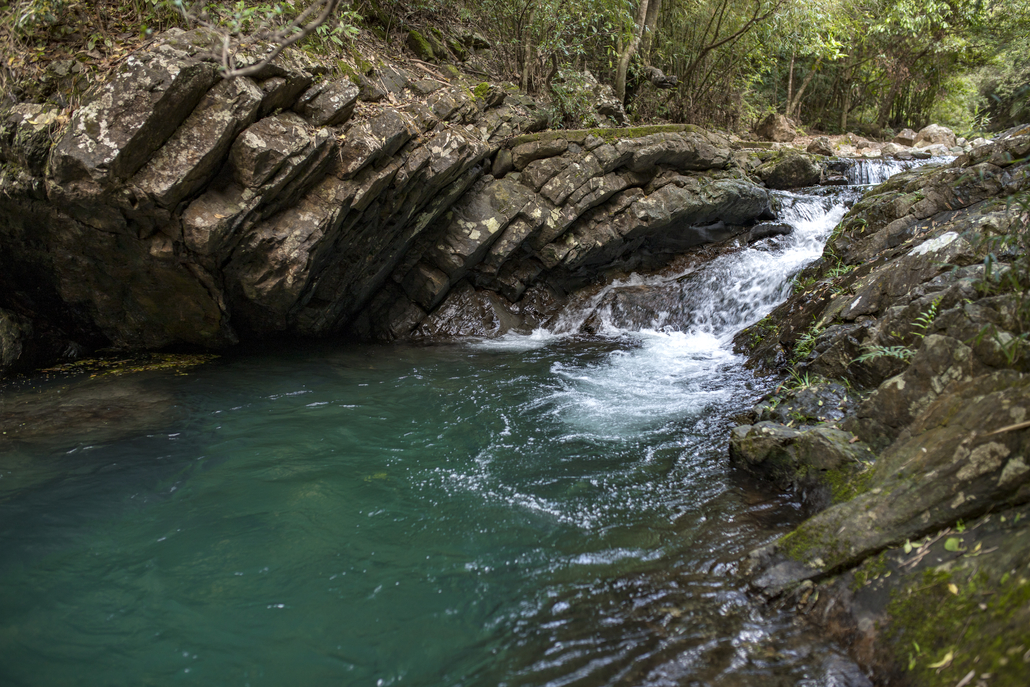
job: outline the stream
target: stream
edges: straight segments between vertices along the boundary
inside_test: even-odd
[[[788,616],[759,606],[736,573],[746,553],[783,533],[801,518],[796,503],[729,470],[725,448],[732,417],[752,406],[772,382],[751,376],[732,349],[731,337],[787,297],[790,275],[821,254],[823,244],[859,191],[848,187],[776,194],[779,216],[795,230],[728,253],[691,272],[618,281],[571,308],[549,331],[437,346],[308,344],[237,353],[179,374],[157,370],[122,376],[35,378],[0,390],[3,411],[39,429],[0,439],[0,680],[5,685],[665,685],[856,687],[869,683],[840,650]],[[897,169],[863,166],[866,184]]]

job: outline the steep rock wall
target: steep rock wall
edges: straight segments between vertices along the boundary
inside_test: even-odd
[[[767,191],[745,175],[725,138],[690,127],[518,136],[545,128],[548,115],[532,100],[491,86],[482,92],[391,71],[390,87],[419,95],[399,107],[358,102],[359,89],[347,80],[329,80],[323,67],[298,52],[286,52],[253,77],[222,80],[202,49],[210,35],[174,30],[128,60],[65,122],[55,108],[20,104],[0,116],[0,233],[6,331],[4,361],[31,359],[32,332],[60,333],[48,346],[72,351],[101,345],[153,349],[175,346],[226,347],[241,340],[279,335],[320,336],[348,334],[385,339],[460,333],[449,319],[459,299],[471,297],[516,324],[519,300],[536,284],[565,292],[588,282],[605,267],[725,238],[768,211]]]

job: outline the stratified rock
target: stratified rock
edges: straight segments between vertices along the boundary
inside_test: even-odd
[[[311,87],[299,98],[294,110],[309,120],[316,126],[336,126],[344,123],[350,118],[355,107],[360,89],[348,79],[340,79],[335,81],[321,83]]]
[[[133,183],[163,207],[172,207],[201,188],[214,174],[222,164],[226,153],[239,132],[253,122],[262,101],[262,91],[248,78],[238,78],[223,81],[211,89],[193,112],[169,140],[134,178]]]
[[[289,159],[300,154],[309,148],[310,136],[309,125],[302,119],[288,111],[262,120],[250,127],[240,135],[232,147],[230,156],[234,177],[240,185],[250,188],[260,187],[275,175]]]
[[[557,138],[526,143],[512,148],[511,155],[514,168],[518,171],[523,171],[532,161],[551,157],[564,153],[568,148],[568,140]]]
[[[75,112],[64,134],[53,150],[50,161],[50,173],[53,183],[60,188],[62,196],[72,198],[96,194],[110,185],[127,179],[145,165],[153,153],[162,146],[192,111],[218,77],[214,64],[194,61],[186,53],[160,43],[155,49],[127,57],[116,76],[105,82],[98,93]]]
[[[769,113],[757,127],[756,132],[760,139],[777,142],[789,142],[794,140],[797,134],[793,126],[785,116],[777,113]]]

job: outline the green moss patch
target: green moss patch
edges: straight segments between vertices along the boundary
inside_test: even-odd
[[[561,130],[522,135],[512,139],[507,143],[508,147],[512,148],[525,143],[565,139],[572,143],[583,144],[588,136],[595,136],[609,143],[622,139],[631,139],[661,133],[702,132],[701,128],[691,125],[655,125],[648,126],[621,128],[597,128],[573,130]]]
[[[885,636],[898,664],[905,668],[914,685],[955,685],[971,672],[976,676],[991,675],[987,680],[992,687],[1024,687],[1030,674],[1030,580],[1021,574],[1004,576],[998,585],[989,584],[984,574],[978,573],[964,579],[939,569],[925,571],[918,583],[896,594],[886,609],[891,621]]]
[[[186,374],[186,370],[213,361],[220,356],[213,354],[179,354],[145,353],[136,355],[88,358],[44,369],[40,372],[49,375],[87,375],[91,378],[124,375],[156,371],[170,371],[176,374]]]

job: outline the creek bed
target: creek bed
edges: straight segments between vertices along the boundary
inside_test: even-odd
[[[788,617],[757,606],[736,572],[743,555],[796,525],[800,515],[791,500],[730,472],[725,449],[729,422],[767,390],[731,351],[731,336],[785,298],[789,275],[815,257],[855,191],[844,189],[826,195],[779,194],[780,214],[795,230],[721,257],[686,277],[635,278],[612,285],[569,313],[550,331],[441,346],[308,345],[228,356],[180,375],[161,370],[117,378],[35,381],[3,390],[5,409],[48,419],[45,432],[24,431],[0,444],[0,683],[7,685],[285,685],[860,685],[865,680],[841,652]],[[620,320],[604,297],[627,287],[654,293],[653,318]],[[579,333],[587,317],[595,323],[590,337]]]

